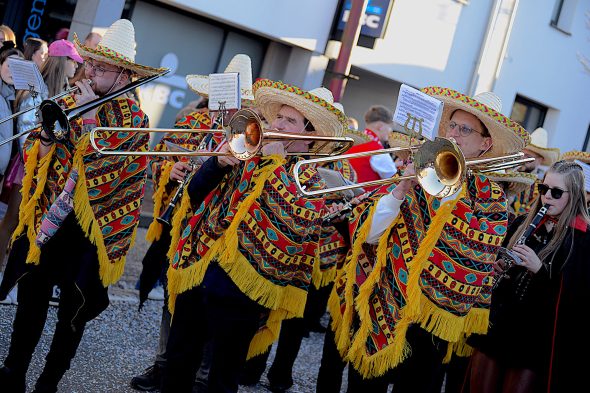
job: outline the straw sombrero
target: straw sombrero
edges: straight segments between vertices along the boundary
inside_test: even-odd
[[[575,162],[581,166],[583,170],[585,181],[585,191],[586,193],[590,193],[590,165],[579,160],[575,160]]]
[[[444,103],[443,113],[441,118],[439,130],[439,136],[445,136],[451,116],[454,111],[459,109],[469,113],[475,116],[483,122],[491,135],[493,144],[489,151],[488,150],[482,157],[496,157],[521,151],[525,146],[529,144],[530,138],[528,133],[522,126],[500,113],[502,104],[500,98],[493,93],[489,92],[481,93],[473,97],[468,96],[448,88],[438,87],[425,87],[421,91],[440,100]]]
[[[109,64],[128,69],[138,76],[151,76],[163,72],[167,68],[155,68],[135,63],[136,48],[135,33],[133,25],[128,19],[119,19],[112,24],[106,31],[102,39],[94,50],[82,44],[74,32],[74,44],[81,57],[89,58]]]
[[[573,160],[578,160],[584,163],[590,164],[590,154],[589,152],[585,152],[574,150],[564,153],[561,157],[561,159],[570,161]]]
[[[544,158],[541,164],[546,166],[550,166],[554,163],[559,159],[560,151],[558,148],[548,148],[548,135],[547,131],[543,128],[539,127],[534,131],[530,134],[530,143],[525,148],[525,149],[533,152]]]
[[[239,73],[239,81],[242,101],[246,100],[250,102],[254,100],[254,96],[252,92],[252,73],[251,60],[249,56],[244,54],[237,54],[232,59],[223,73]],[[193,74],[186,76],[186,81],[190,89],[196,93],[204,97],[209,97],[209,75],[201,75]]]
[[[308,92],[301,89],[295,86],[266,79],[260,79],[254,83],[253,88],[256,105],[260,110],[265,118],[271,123],[275,119],[277,114],[283,105],[291,106],[301,113],[304,117],[310,121],[319,135],[328,136],[343,136],[347,127],[347,116],[333,104],[333,97],[330,91],[323,87],[314,89]]]
[[[508,190],[517,194],[519,194],[524,191],[530,189],[531,185],[538,179],[537,175],[533,173],[513,171],[498,171],[496,172],[488,172],[484,175],[490,180],[498,183],[500,182],[509,183]]]
[[[348,137],[354,140],[354,146],[366,143],[372,140],[364,131],[354,129],[346,128],[344,132],[344,136]],[[345,113],[344,108],[342,104],[338,102],[333,102],[333,106],[340,110],[343,113]]]

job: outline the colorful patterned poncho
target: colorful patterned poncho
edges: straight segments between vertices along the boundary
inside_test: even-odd
[[[98,156],[89,144],[89,134],[83,134],[81,118],[70,121],[71,131],[69,138],[62,143],[54,143],[46,156],[38,160],[39,144],[39,130],[31,133],[24,146],[25,167],[18,227],[13,235],[13,240],[26,231],[30,244],[27,263],[39,264],[41,249],[34,243],[43,218],[62,191],[73,168],[77,169],[78,177],[73,195],[74,211],[81,227],[93,244],[97,246],[101,280],[105,286],[116,282],[123,272],[126,255],[133,242],[139,219],[141,203],[144,193],[147,158],[134,156]],[[108,102],[98,108],[96,116],[97,126],[114,127],[149,127],[148,118],[134,101],[123,97]],[[129,132],[117,132],[105,135],[105,140],[101,146],[132,151],[147,150],[148,135]],[[72,107],[76,102],[68,96],[59,103],[64,107]]]
[[[168,288],[170,295],[170,310],[174,311],[174,302],[177,295],[200,284],[211,261],[217,261],[244,294],[261,305],[271,310],[265,327],[261,328],[251,342],[249,357],[264,352],[278,336],[282,319],[302,316],[315,265],[319,258],[318,248],[320,228],[324,202],[322,198],[305,198],[298,196],[289,166],[281,156],[271,156],[266,158],[256,157],[237,165],[205,199],[185,228],[172,258],[168,274]],[[300,175],[301,182],[313,190],[324,185],[314,168],[309,168]]]
[[[146,235],[146,240],[152,242],[160,238],[163,228],[161,223],[157,220],[164,212],[178,188],[178,182],[170,182],[170,173],[175,163],[179,161],[180,157],[172,156],[165,159],[157,159],[152,161],[151,165],[154,188],[153,199],[154,204],[153,219]],[[207,134],[181,133],[169,133],[156,146],[155,151],[169,151],[165,142],[170,142],[183,148],[193,151],[198,150],[201,142]],[[211,119],[207,113],[199,112],[194,112],[180,119],[173,128],[194,130],[211,128]],[[173,213],[173,221],[177,214],[180,220],[185,221],[193,215],[188,195],[184,192],[181,203],[177,203]],[[173,225],[172,230],[172,237],[178,241],[180,234],[185,225]],[[223,139],[223,133],[213,135],[211,144],[213,148],[219,145]],[[175,252],[174,241],[171,252]]]
[[[523,214],[527,214],[531,208],[533,203],[535,202],[539,195],[537,185],[542,181],[538,179],[528,189],[523,191],[517,195],[513,203],[512,207],[514,212],[517,217]]]
[[[338,271],[343,265],[349,248],[349,244],[333,225],[326,225],[322,227],[320,238],[320,257],[319,272],[314,272],[314,285],[318,288],[328,285],[334,281]],[[356,173],[348,161],[342,160],[328,163],[322,167],[337,171],[342,174],[345,179],[355,183],[357,182],[357,178]],[[326,198],[330,197],[329,193]]]
[[[364,242],[368,235],[377,198],[358,207],[351,223],[352,249],[338,278],[329,302],[339,352],[365,377],[379,376],[401,363],[409,354],[411,349],[404,337],[410,324],[419,324],[434,335],[451,343],[449,350],[463,356],[468,348],[462,345],[465,335],[487,332],[493,267],[493,262],[506,231],[507,207],[505,196],[499,186],[481,175],[472,175],[462,189],[461,194],[443,204],[437,199],[426,194],[420,186],[416,186],[406,197],[400,208],[400,213],[381,237],[378,245],[371,245]],[[378,191],[388,193],[392,186]]]

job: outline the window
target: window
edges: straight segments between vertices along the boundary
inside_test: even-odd
[[[523,126],[527,131],[531,132],[543,125],[547,112],[547,107],[543,105],[518,95],[517,94],[512,110],[510,118]]]
[[[557,0],[555,5],[550,23],[550,25],[559,30],[567,34],[571,34],[571,29],[574,18],[576,8],[578,0]]]

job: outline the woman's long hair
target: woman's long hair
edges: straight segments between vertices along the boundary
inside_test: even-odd
[[[590,218],[587,210],[584,183],[585,185],[585,180],[582,167],[571,161],[558,161],[550,167],[547,173],[551,172],[563,176],[565,185],[568,191],[569,200],[558,220],[553,231],[554,235],[549,242],[538,254],[540,260],[544,261],[548,256],[553,254],[561,245],[567,234],[568,230],[573,230],[570,225],[577,217],[581,217],[585,220],[586,224],[590,224]],[[531,222],[542,205],[541,196],[539,196],[532,206],[530,211],[527,217],[511,238],[507,248],[512,249],[516,242]]]
[[[47,45],[47,42],[41,39],[32,37],[28,37],[24,44],[24,56],[26,60],[32,60],[32,57],[44,44]]]
[[[66,68],[68,57],[64,56],[49,56],[43,65],[41,70],[41,74],[48,89],[48,97],[51,97],[65,91],[69,86],[66,72]],[[20,104],[29,92],[23,90],[16,94],[15,107],[18,109]]]

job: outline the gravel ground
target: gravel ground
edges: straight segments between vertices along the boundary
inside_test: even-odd
[[[137,311],[137,292],[134,288],[141,269],[141,260],[148,246],[144,240],[146,229],[140,228],[137,237],[137,243],[130,253],[125,273],[120,282],[110,288],[111,304],[99,317],[88,324],[82,342],[69,370],[60,384],[60,392],[74,393],[99,392],[136,392],[128,386],[130,379],[152,363],[157,345],[162,302],[149,300],[141,312]],[[294,392],[314,392],[323,341],[323,334],[311,333],[310,338],[304,339],[300,353],[294,368],[294,385],[289,391]],[[31,364],[28,375],[28,383],[30,390],[42,369],[55,327],[57,307],[50,307],[47,323]],[[4,359],[9,345],[13,319],[16,309],[15,305],[0,305],[0,359]],[[239,392],[267,392],[264,385],[268,383],[264,375],[260,385],[252,387],[241,387]],[[274,348],[269,359],[269,364],[274,357]],[[324,326],[328,320],[323,320]]]

